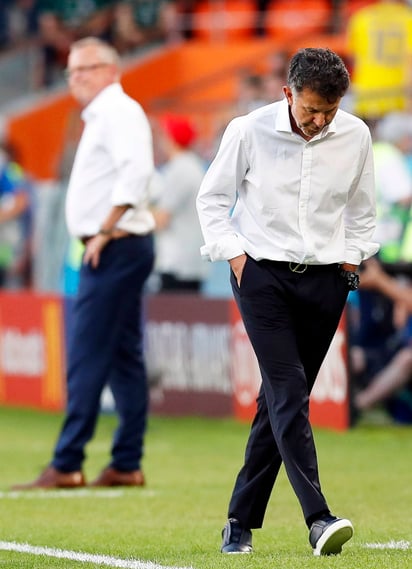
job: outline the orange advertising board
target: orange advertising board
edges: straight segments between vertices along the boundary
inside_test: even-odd
[[[64,360],[63,306],[60,297],[50,296],[40,296],[29,293],[5,293],[0,293],[0,403],[5,404],[53,410],[61,410],[64,404],[63,374]]]

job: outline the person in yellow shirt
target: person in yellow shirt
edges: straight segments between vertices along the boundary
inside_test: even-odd
[[[349,65],[351,69],[352,89],[354,104],[353,112],[364,119],[372,121],[378,119],[388,112],[407,109],[410,93],[412,66],[412,8],[403,0],[380,0],[355,12],[348,21],[347,30],[347,50],[350,61]]]

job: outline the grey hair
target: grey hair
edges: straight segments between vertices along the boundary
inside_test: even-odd
[[[70,52],[90,46],[98,48],[98,49],[102,56],[102,59],[104,59],[104,63],[114,64],[115,66],[120,67],[120,58],[118,53],[115,48],[105,41],[99,38],[90,36],[83,38],[72,43],[70,47]]]

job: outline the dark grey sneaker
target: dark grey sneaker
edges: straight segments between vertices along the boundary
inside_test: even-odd
[[[312,525],[310,529],[309,538],[310,543],[313,549],[314,556],[329,555],[335,555],[341,553],[343,544],[351,538],[354,530],[352,524],[349,520],[337,518],[333,516],[329,516],[322,519],[316,520]]]
[[[248,529],[242,528],[238,520],[230,517],[222,531],[222,536],[223,540],[221,550],[222,553],[231,554],[237,554],[252,553],[252,532]]]

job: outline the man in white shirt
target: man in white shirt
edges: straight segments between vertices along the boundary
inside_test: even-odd
[[[118,54],[111,46],[95,38],[85,38],[73,44],[69,55],[67,72],[71,93],[83,108],[82,116],[85,126],[76,155],[69,183],[66,205],[67,224],[71,235],[81,240],[85,246],[78,293],[75,304],[68,356],[66,417],[50,464],[35,481],[14,487],[21,489],[66,487],[75,488],[86,484],[81,465],[85,457],[84,448],[93,435],[100,408],[100,397],[106,382],[111,388],[119,417],[119,426],[114,436],[111,462],[91,485],[100,486],[140,486],[145,483],[141,463],[147,414],[148,395],[142,345],[142,290],[154,263],[153,231],[154,220],[148,208],[148,186],[153,170],[152,136],[148,121],[140,105],[125,94],[121,86]]]
[[[185,116],[166,114],[159,121],[159,138],[166,160],[159,171],[162,181],[163,189],[152,209],[156,224],[156,269],[160,278],[160,292],[199,292],[207,274],[208,267],[199,254],[199,249],[203,241],[195,204],[198,190],[205,173],[205,166],[203,160],[195,151],[193,147],[196,137],[196,131],[191,121]]]
[[[238,475],[229,505],[228,521],[223,531],[222,553],[250,553],[252,549],[252,529],[261,527],[269,498],[282,462],[299,501],[309,530],[309,540],[315,555],[337,554],[354,532],[351,522],[332,515],[321,491],[315,447],[309,419],[309,395],[336,329],[350,289],[357,287],[357,268],[362,260],[373,255],[379,247],[371,239],[375,225],[375,206],[372,150],[369,130],[361,120],[339,109],[339,104],[349,85],[349,75],[341,58],[328,49],[305,48],[296,53],[290,63],[284,99],[232,120],[225,131],[219,150],[203,181],[198,195],[197,206],[205,241],[202,254],[212,261],[229,260],[232,289],[260,366],[262,381],[257,410],[247,445],[244,465]]]

